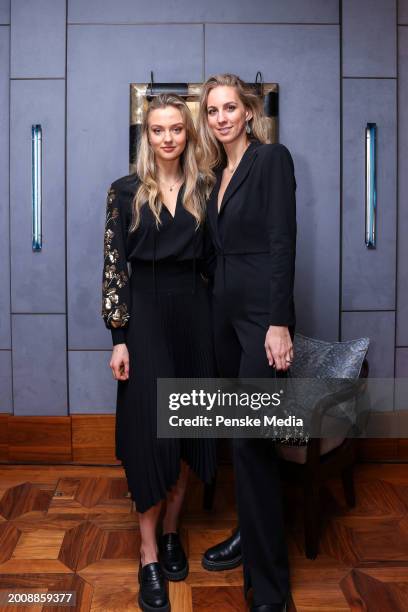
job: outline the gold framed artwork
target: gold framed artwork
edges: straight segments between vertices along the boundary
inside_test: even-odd
[[[129,173],[135,173],[138,147],[141,133],[141,128],[144,112],[150,100],[161,93],[174,93],[184,98],[192,113],[194,120],[197,121],[198,113],[198,103],[201,91],[202,83],[130,83],[130,121],[129,144]],[[279,116],[278,83],[270,83],[256,82],[251,84],[258,95],[263,99],[264,110],[268,122],[270,143],[278,142],[278,120]]]

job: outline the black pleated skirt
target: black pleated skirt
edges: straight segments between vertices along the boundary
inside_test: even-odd
[[[180,459],[184,460],[204,482],[210,482],[215,474],[216,468],[215,439],[157,439],[156,394],[156,378],[161,377],[181,377],[204,378],[216,376],[208,290],[204,281],[196,271],[193,261],[182,262],[160,262],[132,263],[131,288],[131,308],[129,324],[126,330],[126,342],[130,357],[129,380],[118,382],[116,416],[116,457],[121,461],[126,473],[129,490],[139,512],[144,512],[162,500],[176,483],[180,473]]]

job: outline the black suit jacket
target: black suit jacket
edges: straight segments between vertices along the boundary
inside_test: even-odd
[[[293,333],[295,324],[294,289],[296,245],[296,201],[295,196],[296,184],[293,161],[289,151],[283,144],[263,144],[253,141],[245,152],[224,194],[219,214],[217,203],[223,168],[216,169],[216,182],[208,202],[208,225],[217,255],[224,257],[242,254],[270,253],[267,259],[267,270],[262,270],[262,277],[267,279],[269,325],[288,326]]]

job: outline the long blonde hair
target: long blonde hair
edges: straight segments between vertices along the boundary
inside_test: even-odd
[[[182,116],[187,135],[186,146],[181,156],[181,168],[184,180],[183,206],[196,218],[198,228],[204,217],[205,203],[204,199],[203,180],[199,173],[197,162],[197,134],[190,111],[185,101],[180,97],[174,94],[159,94],[150,102],[143,119],[141,138],[137,158],[136,170],[140,183],[133,200],[132,207],[132,221],[129,231],[135,231],[140,223],[140,213],[143,205],[148,205],[155,219],[157,228],[161,223],[160,216],[162,208],[162,203],[160,199],[160,190],[157,177],[157,167],[154,153],[148,139],[148,121],[150,113],[154,110],[171,106],[179,110]]]
[[[225,152],[223,147],[215,137],[208,125],[207,114],[207,107],[208,97],[211,90],[219,86],[229,86],[235,88],[239,97],[245,108],[252,111],[252,118],[248,122],[251,129],[249,137],[252,140],[257,140],[263,143],[268,143],[268,131],[262,101],[250,85],[247,84],[235,74],[226,73],[209,77],[203,85],[201,92],[199,106],[199,114],[198,131],[200,146],[200,167],[206,179],[207,185],[207,191],[211,189],[215,181],[215,176],[213,169],[217,166],[225,162]]]

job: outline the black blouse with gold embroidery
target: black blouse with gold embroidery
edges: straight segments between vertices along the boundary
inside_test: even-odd
[[[113,345],[125,342],[125,329],[128,325],[131,314],[131,308],[128,261],[132,267],[132,261],[152,262],[197,260],[197,270],[209,277],[214,263],[214,256],[212,246],[206,229],[202,226],[196,229],[196,219],[182,205],[183,185],[178,193],[174,218],[164,205],[160,214],[161,225],[157,228],[155,220],[148,206],[144,204],[140,213],[140,223],[136,231],[128,232],[132,219],[132,202],[139,184],[138,176],[133,174],[119,179],[109,187],[106,203],[106,217],[104,243],[104,256],[102,290],[102,314],[106,327],[111,330]]]

